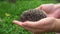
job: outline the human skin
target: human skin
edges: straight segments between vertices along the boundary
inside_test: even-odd
[[[44,4],[34,9],[44,10],[47,14],[50,18],[51,17],[60,18],[60,4]]]
[[[59,20],[60,16],[60,4],[44,4],[34,9],[44,10],[47,14],[48,17],[45,18],[35,22],[28,21],[22,22],[15,20],[13,21],[14,23],[19,25],[28,30],[34,33],[35,34],[37,34],[39,32],[60,32],[60,18]]]

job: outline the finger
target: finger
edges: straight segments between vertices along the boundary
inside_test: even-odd
[[[26,21],[26,23],[25,21],[23,25],[25,26],[25,27],[36,28],[37,24],[37,22]]]
[[[18,25],[23,26],[23,22],[17,21],[18,20],[13,20],[13,24],[14,23]]]
[[[24,22],[25,23],[15,20],[14,19],[13,23],[17,24],[23,27],[23,26],[31,28],[34,28],[35,30],[36,26],[35,25],[37,24],[33,24],[36,22],[32,22],[28,21]]]

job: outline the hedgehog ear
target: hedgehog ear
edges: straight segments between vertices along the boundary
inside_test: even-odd
[[[43,10],[39,10],[41,11],[46,15],[48,14]]]

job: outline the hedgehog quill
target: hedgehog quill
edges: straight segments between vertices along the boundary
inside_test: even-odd
[[[25,21],[34,21],[32,22],[40,20],[47,17],[46,13],[42,10],[33,9],[29,9],[29,10],[24,11],[21,16],[20,21],[24,22]]]

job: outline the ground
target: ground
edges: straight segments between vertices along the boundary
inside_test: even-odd
[[[41,4],[52,3],[58,3],[56,1],[52,0],[53,1],[49,0],[43,0],[45,1],[41,0],[23,0],[25,1],[21,0],[19,0],[15,3],[10,3],[7,1],[0,1],[0,34],[32,34],[32,33],[26,30],[20,26],[17,25],[12,22],[14,20],[19,20],[20,16],[22,12],[29,9],[33,9],[41,5]]]

